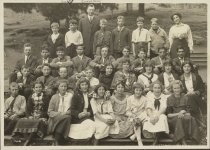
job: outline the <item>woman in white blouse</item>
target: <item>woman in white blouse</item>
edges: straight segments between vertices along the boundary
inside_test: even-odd
[[[180,76],[180,79],[184,87],[184,93],[188,96],[190,104],[192,108],[192,113],[191,111],[192,116],[198,119],[199,119],[200,112],[199,109],[202,109],[202,98],[204,93],[205,87],[204,89],[204,84],[202,79],[198,73],[194,73],[193,66],[192,62],[190,61],[185,61],[182,68],[184,73]]]
[[[182,23],[181,18],[182,20],[182,17],[180,13],[175,13],[171,16],[171,20],[175,23],[174,24],[170,29],[169,34],[170,50],[170,54],[171,58],[176,58],[177,56],[177,49],[180,44],[184,49],[185,51],[185,56],[188,57],[190,56],[190,51],[192,54],[193,48],[193,42],[191,30],[189,26],[189,25]]]
[[[143,127],[144,133],[147,132],[153,133],[155,136],[154,140],[153,145],[155,145],[158,143],[159,137],[159,133],[162,132],[169,133],[169,129],[167,120],[167,116],[164,114],[166,110],[167,106],[167,99],[166,95],[162,94],[163,88],[163,86],[158,80],[151,85],[152,91],[148,92],[146,96],[147,100],[148,98],[146,109],[147,116],[147,120],[144,124]]]

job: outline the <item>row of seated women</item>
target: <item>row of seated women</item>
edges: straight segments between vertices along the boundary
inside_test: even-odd
[[[96,145],[99,140],[109,136],[113,138],[129,138],[133,140],[137,139],[139,146],[143,145],[141,138],[142,134],[146,138],[154,138],[154,145],[158,143],[160,133],[173,134],[173,139],[176,144],[181,144],[185,145],[188,138],[192,139],[196,144],[199,143],[198,118],[198,111],[195,109],[199,108],[200,92],[196,87],[195,80],[199,75],[190,72],[190,64],[188,68],[183,64],[184,72],[189,71],[193,84],[188,83],[190,79],[186,81],[187,73],[183,74],[184,82],[178,80],[174,80],[170,82],[169,86],[165,89],[160,81],[156,80],[151,82],[148,87],[144,86],[146,82],[139,77],[137,81],[130,85],[124,80],[119,79],[113,86],[113,91],[108,90],[107,86],[101,83],[94,88],[94,92],[89,95],[90,82],[87,78],[81,77],[77,82],[74,92],[68,92],[68,81],[64,79],[58,81],[58,91],[51,98],[46,95],[44,91],[44,86],[42,82],[35,82],[33,88],[34,92],[26,101],[24,97],[18,94],[18,83],[11,83],[10,87],[11,95],[5,102],[4,129],[5,134],[12,133],[14,142],[19,142],[23,137],[27,139],[27,142],[31,142],[36,137],[42,138],[47,134],[52,134],[55,139],[55,145],[64,145],[68,138],[79,139],[84,139],[93,138]],[[146,73],[151,71],[152,67],[145,66]],[[166,89],[171,94],[165,95]],[[130,91],[125,90],[130,86]],[[124,69],[127,63],[123,63]],[[152,74],[153,77],[157,75]]]

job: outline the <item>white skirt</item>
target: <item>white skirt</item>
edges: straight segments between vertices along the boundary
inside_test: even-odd
[[[115,122],[112,126],[109,126],[105,123],[96,118],[95,119],[95,125],[96,129],[95,136],[96,139],[101,139],[106,137],[110,134],[118,134],[119,132],[119,125],[117,119]],[[112,119],[112,116],[107,114],[103,114],[102,117],[105,119]]]
[[[71,124],[70,127],[69,137],[75,139],[87,139],[92,137],[92,136],[95,132],[95,125],[94,121],[93,121],[89,119],[85,120],[82,123],[78,124]]]
[[[167,116],[163,114],[161,114],[157,123],[153,125],[154,124],[150,123],[150,119],[147,120],[149,121],[144,122],[143,129],[144,130],[146,130],[152,133],[160,132],[164,132],[168,134],[169,133],[169,129],[167,120]]]

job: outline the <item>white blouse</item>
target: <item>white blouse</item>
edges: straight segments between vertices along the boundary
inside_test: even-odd
[[[63,96],[62,96],[59,94],[60,101],[59,104],[58,112],[65,112],[70,108],[71,102],[73,95],[72,93],[68,93],[68,92]]]
[[[187,91],[192,92],[194,91],[192,78],[192,74],[191,73],[189,78],[186,78],[184,75],[185,80],[185,84],[187,89]]]
[[[156,107],[156,110],[154,104],[155,100],[155,96],[154,93],[150,91],[150,92],[147,93],[146,98],[148,99],[146,108],[151,108],[153,111],[158,113],[159,112],[164,112],[166,110],[167,106],[167,96],[163,94],[161,94],[159,98],[160,98],[159,102],[160,100],[160,106],[159,111]]]
[[[84,102],[85,102],[84,105],[84,109],[87,109],[88,107],[88,94],[86,93],[85,95],[83,92]]]
[[[190,50],[193,50],[193,40],[191,30],[189,26],[189,25],[181,23],[182,24],[177,25],[173,25],[170,29],[169,34],[169,38],[170,46],[172,45],[173,41],[174,38],[178,38],[181,39],[185,38],[186,39],[188,43],[188,48],[189,46]]]
[[[164,72],[163,74],[164,82],[165,87],[167,88],[173,80],[175,80],[173,75],[172,72],[169,76],[168,74]]]

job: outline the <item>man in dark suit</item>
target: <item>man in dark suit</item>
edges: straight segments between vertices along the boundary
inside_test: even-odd
[[[30,73],[33,74],[35,69],[36,68],[38,64],[37,63],[37,59],[36,57],[31,55],[31,49],[32,45],[29,43],[25,43],[24,46],[24,58],[22,58],[19,60],[17,62],[15,66],[14,72],[11,73],[9,81],[10,83],[16,81],[16,80],[18,76],[20,77],[22,76],[21,71],[22,66],[25,65],[25,66],[30,68]]]
[[[37,61],[37,65],[38,64],[35,70],[35,77],[37,78],[41,76],[42,74],[42,65],[45,64],[50,64],[52,62],[52,58],[49,57],[50,53],[48,46],[49,45],[44,45],[42,46],[41,55],[41,59],[40,57]]]
[[[177,57],[173,59],[173,65],[175,73],[177,73],[179,76],[183,74],[183,72],[182,65],[183,65],[185,61],[189,61],[190,59],[189,57],[185,57],[185,53],[183,48],[180,46],[178,46],[177,53]],[[198,70],[199,66],[194,64],[193,62],[193,69],[194,73],[198,73]]]
[[[74,74],[82,73],[81,72],[85,70],[86,66],[87,68],[88,66],[91,61],[92,60],[88,57],[84,55],[84,46],[82,45],[78,45],[76,50],[77,52],[77,56],[76,56],[72,59],[74,71],[73,70]]]
[[[93,4],[89,4],[91,5],[88,5],[87,9],[87,13],[88,13],[86,17],[80,19],[79,24],[79,29],[82,34],[84,42],[85,51],[84,54],[89,57],[92,58],[93,58],[93,44],[94,36],[95,32],[99,30],[100,28],[99,23],[100,25],[100,21],[99,17],[94,15],[95,8]]]

